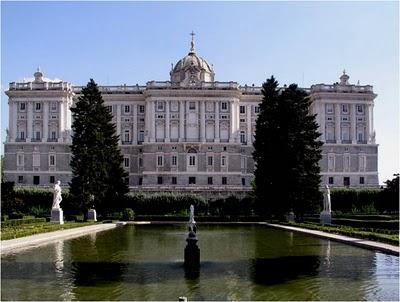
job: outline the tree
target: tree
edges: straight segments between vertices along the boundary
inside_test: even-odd
[[[381,203],[377,206],[383,211],[393,211],[398,212],[399,210],[399,182],[400,174],[394,174],[394,179],[385,181],[386,187],[382,192],[381,190]]]
[[[70,191],[73,201],[79,209],[85,213],[88,208],[95,206],[98,212],[104,214],[113,210],[120,210],[124,201],[125,195],[128,191],[128,187],[124,180],[128,176],[122,166],[123,157],[118,146],[119,137],[116,133],[116,128],[112,121],[112,115],[105,106],[100,92],[96,83],[91,79],[85,88],[83,88],[75,107],[71,109],[74,121],[72,125],[73,134],[71,150],[72,154],[71,167],[73,176],[70,185]]]
[[[321,203],[320,180],[320,168],[318,163],[321,158],[321,149],[322,143],[318,139],[320,135],[314,115],[310,114],[311,101],[306,92],[294,84],[282,89],[278,88],[278,83],[273,76],[263,84],[262,89],[263,98],[261,104],[256,126],[253,157],[255,162],[255,189],[257,209],[261,215],[282,219],[285,213],[294,210],[297,216],[301,218],[305,211],[310,211]]]

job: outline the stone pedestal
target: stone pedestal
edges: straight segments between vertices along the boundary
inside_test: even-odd
[[[200,250],[197,245],[197,241],[198,241],[196,234],[192,231],[190,231],[186,240],[187,241],[187,245],[184,251],[184,264],[186,269],[193,270],[198,270],[200,266]]]
[[[51,211],[51,223],[60,224],[64,224],[63,216],[63,212],[61,208],[53,208]]]
[[[97,216],[96,211],[95,209],[91,209],[89,210],[88,211],[88,221],[97,221]]]
[[[295,215],[293,211],[289,212],[286,216],[286,218],[288,222],[294,222],[295,220]]]
[[[320,222],[322,225],[329,224],[330,226],[331,222],[331,213],[327,211],[322,211],[320,214]]]

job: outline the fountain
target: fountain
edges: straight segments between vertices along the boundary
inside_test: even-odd
[[[188,224],[188,235],[186,239],[187,245],[184,251],[184,261],[185,269],[192,271],[198,271],[200,266],[200,250],[197,245],[197,241],[198,241],[196,233],[197,231],[197,227],[196,223],[194,219],[194,207],[192,204],[190,207],[190,216]]]

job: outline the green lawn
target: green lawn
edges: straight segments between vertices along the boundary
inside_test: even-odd
[[[44,223],[37,223],[25,224],[14,226],[1,227],[1,240],[5,240],[17,238],[31,235],[36,234],[68,229],[96,224],[93,222],[66,222],[62,225],[50,223],[49,221]]]
[[[332,233],[344,235],[351,237],[362,238],[380,242],[387,243],[395,245],[399,245],[399,233],[395,231],[385,230],[373,230],[369,229],[367,230],[360,228],[355,228],[347,226],[339,225],[323,226],[319,224],[306,222],[302,223],[292,222],[287,223],[283,223],[286,225],[303,228],[322,231]]]

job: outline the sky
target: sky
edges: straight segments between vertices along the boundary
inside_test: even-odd
[[[374,110],[374,123],[379,151],[378,171],[381,183],[400,171],[399,162],[399,2],[210,2],[11,2],[1,1],[1,141],[5,141],[5,130],[8,126],[8,105],[4,90],[8,90],[8,83],[32,76],[39,65],[46,77],[63,79],[77,85],[85,85],[91,77],[101,85],[144,84],[151,80],[169,80],[170,65],[186,55],[189,49],[192,29],[195,33],[196,52],[214,66],[217,81],[236,81],[243,84],[260,86],[269,76],[274,75],[281,85],[295,83],[305,87],[320,83],[331,84],[338,81],[344,68],[350,77],[350,82],[373,85],[376,96]]]

